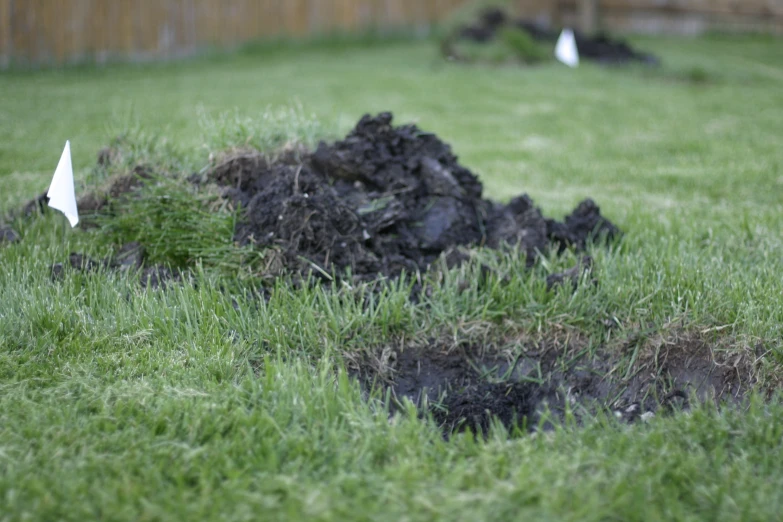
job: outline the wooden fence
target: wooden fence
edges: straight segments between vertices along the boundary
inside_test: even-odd
[[[613,31],[660,34],[660,33],[697,35],[708,30],[751,31],[783,33],[783,0],[516,0],[523,15],[556,25],[568,25],[590,31],[600,27]]]
[[[384,30],[405,27],[425,27],[442,18],[466,0],[0,0],[0,66],[14,62],[25,63],[64,63],[88,59],[100,62],[111,58],[132,59],[153,59],[187,55],[207,46],[228,47],[256,39],[324,34],[337,31]]]
[[[156,59],[188,55],[206,47],[229,47],[256,39],[324,34],[337,31],[384,30],[405,27],[427,27],[469,0],[0,0],[0,68],[12,63],[55,64],[86,60],[105,61],[109,59]],[[697,34],[709,29],[756,30],[783,33],[783,0],[516,0],[521,14],[556,26],[569,25],[591,30],[598,27],[632,32]]]

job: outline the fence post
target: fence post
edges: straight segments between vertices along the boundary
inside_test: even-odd
[[[0,0],[0,70],[8,67],[11,62],[13,54],[12,24],[11,23],[13,7],[13,0]]]
[[[579,0],[579,22],[581,31],[587,34],[594,33],[598,28],[598,0]]]

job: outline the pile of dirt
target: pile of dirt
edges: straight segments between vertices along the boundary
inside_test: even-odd
[[[288,154],[272,162],[257,154],[234,155],[219,163],[208,176],[208,180],[223,187],[223,195],[246,208],[246,217],[236,230],[236,241],[279,252],[280,270],[318,274],[328,279],[349,270],[353,277],[363,280],[423,271],[442,254],[451,266],[464,259],[458,247],[517,245],[531,264],[538,253],[569,248],[584,249],[589,241],[618,237],[619,229],[601,215],[599,207],[591,200],[585,200],[562,222],[545,218],[528,195],[520,195],[504,205],[483,198],[481,181],[460,163],[448,144],[413,125],[393,126],[390,112],[364,116],[344,140],[320,145],[312,154]]]
[[[459,28],[445,39],[442,49],[447,58],[460,58],[454,44],[460,41],[466,41],[485,44],[494,41],[502,30],[513,29],[525,32],[535,41],[554,45],[561,31],[552,29],[528,20],[513,18],[503,10],[498,8],[489,8],[479,13],[476,20]],[[624,40],[614,39],[605,33],[599,33],[594,36],[589,36],[574,30],[576,45],[581,59],[609,65],[617,65],[635,62],[650,65],[660,65],[660,60],[654,55],[637,51]]]
[[[392,114],[365,115],[344,139],[333,143],[320,143],[314,152],[296,149],[271,157],[256,152],[232,154],[214,163],[205,175],[182,178],[183,183],[216,185],[223,199],[242,208],[242,218],[235,227],[234,241],[243,246],[251,245],[266,252],[263,276],[270,280],[288,273],[302,280],[312,275],[328,281],[348,276],[359,282],[426,271],[442,255],[450,268],[468,259],[465,247],[518,247],[531,265],[541,252],[585,249],[590,242],[610,240],[620,235],[619,229],[601,215],[599,207],[590,199],[585,200],[562,222],[545,218],[526,193],[502,204],[483,198],[481,182],[470,170],[461,165],[448,144],[413,125],[394,126]],[[130,173],[117,176],[79,200],[84,227],[90,227],[90,216],[115,210],[155,178],[154,167],[140,164]],[[55,275],[69,264],[75,269],[144,267],[143,245],[129,244],[120,249],[142,252],[133,257],[135,263],[117,263],[114,258],[84,262],[80,254],[72,254],[69,262],[53,268]],[[592,262],[585,256],[576,267],[562,274],[554,274],[546,281],[550,286],[567,281],[576,282],[584,271],[589,270]],[[43,195],[26,204],[21,213],[25,216],[47,205]],[[101,150],[99,164],[109,166],[111,155]],[[157,275],[162,268],[152,267]]]

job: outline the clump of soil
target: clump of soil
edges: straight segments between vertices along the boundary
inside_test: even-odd
[[[568,410],[578,418],[588,418],[600,411],[608,410],[624,423],[645,420],[665,412],[690,408],[690,399],[737,405],[754,384],[749,357],[721,358],[712,351],[710,341],[701,337],[687,335],[649,342],[644,348],[648,354],[630,362],[621,350],[600,348],[589,354],[584,341],[571,340],[566,343],[542,341],[505,355],[495,346],[468,345],[452,346],[446,341],[432,340],[422,345],[401,346],[391,352],[378,365],[381,356],[359,362],[354,369],[364,383],[383,386],[391,391],[395,408],[405,399],[429,410],[446,435],[466,429],[486,433],[494,418],[509,428],[534,429],[545,428],[564,419]],[[636,348],[636,341],[628,342],[628,349]]]
[[[584,249],[589,241],[617,237],[620,230],[601,215],[599,207],[591,200],[584,200],[564,222],[544,218],[529,196],[521,195],[504,205],[483,198],[480,180],[459,162],[450,147],[433,134],[423,131],[414,125],[393,126],[390,112],[373,116],[365,115],[345,139],[331,144],[321,143],[312,154],[291,154],[272,162],[260,155],[244,154],[229,157],[214,168],[207,179],[224,187],[223,195],[244,206],[246,218],[236,230],[236,241],[280,252],[280,270],[319,274],[329,279],[348,270],[356,280],[398,276],[402,272],[423,271],[441,255],[459,261],[460,255],[451,255],[459,246],[518,246],[531,264],[539,252],[568,248]]]
[[[119,200],[140,188],[151,178],[152,172],[150,166],[138,165],[129,173],[113,176],[103,184],[78,198],[77,207],[81,217],[86,218],[80,221],[80,227],[85,228],[90,228],[94,226],[91,217],[105,210],[112,201]],[[49,199],[45,191],[16,209],[11,211],[7,216],[10,221],[18,218],[27,219],[47,211]],[[98,165],[107,167],[109,154],[106,149],[102,149],[98,156]]]
[[[144,165],[137,165],[128,173],[111,177],[101,186],[79,198],[77,205],[80,212],[88,216],[101,212],[113,201],[118,200],[142,187],[152,176],[151,167]],[[101,166],[108,166],[112,154],[108,148],[100,150],[97,163]],[[89,218],[86,222],[91,225]]]
[[[21,239],[19,235],[12,227],[0,224],[0,246],[17,242]]]
[[[153,265],[145,264],[145,248],[137,242],[132,242],[124,245],[113,255],[101,260],[97,260],[79,253],[70,253],[67,263],[55,263],[50,267],[52,281],[59,281],[64,277],[67,267],[80,272],[90,273],[102,270],[107,270],[125,272],[132,272],[138,275],[138,279],[141,287],[154,289],[166,288],[169,283],[181,281],[184,275],[182,271],[159,265]]]
[[[524,19],[515,19],[503,10],[498,8],[489,8],[479,13],[476,20],[459,28],[445,39],[441,47],[447,58],[460,59],[460,54],[454,45],[462,40],[482,44],[489,44],[499,37],[501,31],[511,29],[522,31],[538,42],[554,45],[561,32]],[[624,40],[611,38],[608,34],[604,33],[588,36],[578,31],[574,31],[576,45],[581,59],[609,65],[617,65],[635,62],[651,65],[657,65],[661,62],[656,56],[635,50]]]

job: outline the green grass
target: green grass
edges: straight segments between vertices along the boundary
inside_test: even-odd
[[[103,257],[110,247],[95,234],[65,231],[59,214],[14,224],[25,240],[0,250],[0,520],[345,519],[608,520],[776,520],[783,506],[783,475],[779,461],[783,436],[783,408],[776,396],[764,403],[757,396],[746,411],[716,411],[709,406],[626,428],[602,417],[581,427],[566,425],[549,435],[511,436],[499,427],[485,441],[463,436],[444,441],[437,427],[410,414],[388,419],[383,396],[367,399],[345,372],[344,357],[431,336],[450,336],[457,341],[519,336],[578,335],[610,347],[641,329],[658,332],[709,330],[715,345],[734,354],[761,345],[756,371],[764,388],[779,383],[783,329],[783,152],[778,141],[783,132],[783,60],[776,39],[712,37],[698,40],[642,39],[637,44],[662,56],[663,70],[542,67],[468,67],[440,63],[435,45],[423,43],[259,51],[172,64],[6,73],[0,76],[0,209],[9,209],[46,189],[65,140],[70,138],[78,181],[94,180],[96,152],[130,128],[137,147],[125,160],[168,158],[171,170],[198,171],[222,148],[269,147],[345,132],[363,113],[393,110],[400,123],[414,120],[451,143],[463,162],[480,174],[488,195],[503,200],[526,190],[548,215],[563,216],[583,197],[592,196],[627,235],[619,248],[593,251],[599,286],[546,293],[541,275],[569,265],[574,258],[552,259],[528,273],[516,257],[480,254],[511,281],[477,289],[474,263],[449,274],[424,303],[410,303],[403,282],[379,295],[366,292],[366,308],[354,296],[365,289],[291,289],[281,281],[266,301],[253,299],[247,283],[203,262],[192,280],[164,291],[142,291],[128,274],[67,274],[58,285],[49,280],[49,265],[76,250]],[[298,129],[269,132],[282,122],[265,108],[297,106]],[[621,327],[608,333],[597,323],[613,316]],[[230,215],[210,216],[218,233]],[[127,224],[165,245],[167,237]],[[188,259],[210,257],[205,252],[177,251]]]

